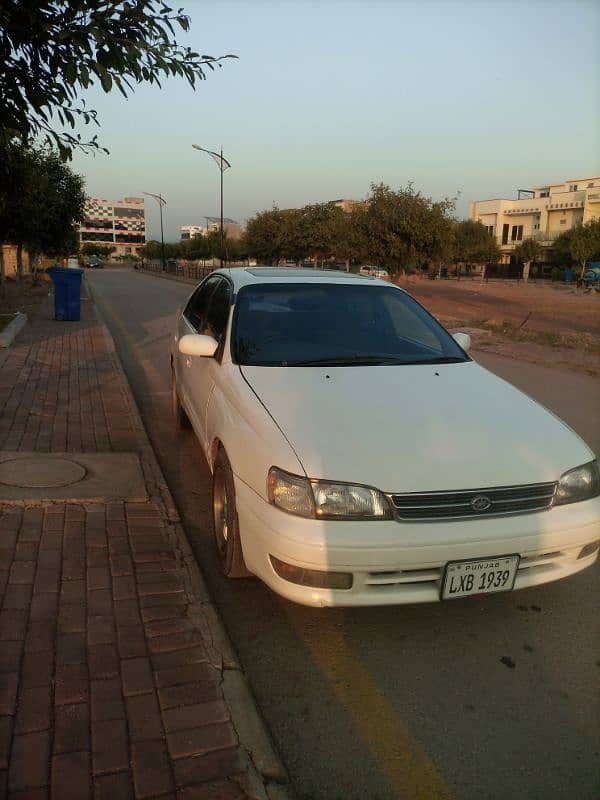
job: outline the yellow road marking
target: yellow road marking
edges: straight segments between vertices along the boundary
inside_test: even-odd
[[[367,670],[349,647],[341,631],[331,622],[322,617],[315,623],[306,610],[286,605],[287,611],[295,627],[336,694],[353,719],[357,730],[379,768],[398,797],[404,800],[451,800],[454,796],[433,763],[398,715],[394,708],[371,678]]]

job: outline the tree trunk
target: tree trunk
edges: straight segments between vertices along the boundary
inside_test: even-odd
[[[5,270],[4,249],[2,244],[0,242],[0,287],[2,291],[2,296],[5,297],[6,295],[6,275]]]
[[[526,261],[524,262],[523,271],[523,282],[527,282],[529,278],[529,276],[531,261]]]
[[[18,243],[16,251],[16,273],[17,280],[20,284],[23,279],[23,245]]]

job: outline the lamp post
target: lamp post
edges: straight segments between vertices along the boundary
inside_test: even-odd
[[[192,144],[192,147],[197,150],[204,152],[210,155],[215,161],[220,170],[220,266],[223,267],[224,255],[224,242],[223,219],[223,173],[226,169],[231,167],[231,165],[223,156],[222,146],[219,153],[203,148],[196,144]]]
[[[166,271],[166,267],[164,247],[163,222],[163,216],[162,211],[163,205],[166,205],[166,201],[161,194],[155,194],[147,192],[142,192],[142,194],[152,197],[158,202],[160,211],[161,242],[161,251],[162,271]]]

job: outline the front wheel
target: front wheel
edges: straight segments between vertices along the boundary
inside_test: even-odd
[[[251,575],[246,567],[243,556],[239,532],[239,522],[236,508],[235,489],[232,470],[224,450],[220,449],[216,458],[213,473],[213,520],[215,543],[222,573],[228,578],[243,578]]]

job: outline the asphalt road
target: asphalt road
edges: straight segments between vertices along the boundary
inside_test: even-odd
[[[540,588],[438,604],[362,609],[312,609],[294,605],[276,596],[257,580],[225,581],[218,572],[210,531],[210,490],[208,469],[193,434],[175,432],[169,402],[169,336],[174,312],[192,290],[191,286],[126,270],[85,273],[101,311],[112,332],[150,437],[183,519],[188,536],[273,737],[287,767],[297,796],[303,800],[373,800],[456,797],[462,800],[520,798],[596,800],[600,795],[600,750],[598,565],[572,578]],[[584,374],[556,371],[487,354],[475,354],[478,360],[561,415],[600,454],[600,384]]]

